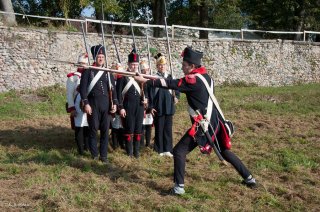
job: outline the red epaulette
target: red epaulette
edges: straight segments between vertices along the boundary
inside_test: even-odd
[[[188,84],[196,84],[196,75],[194,74],[189,74],[185,76],[185,79]]]
[[[67,74],[67,78],[74,76],[74,72]]]

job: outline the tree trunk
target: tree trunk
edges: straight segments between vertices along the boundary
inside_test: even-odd
[[[208,12],[208,6],[206,6],[205,1],[202,1],[200,6],[198,7],[199,21],[199,26],[202,27],[207,28],[208,26],[209,21]],[[202,39],[208,39],[208,31],[200,30],[199,33],[199,38]]]
[[[300,8],[301,8],[298,12],[299,22],[298,20],[297,26],[295,31],[300,32],[303,28],[305,17],[306,12],[304,2],[303,0],[301,3],[300,1]],[[296,40],[300,40],[301,39],[301,35],[300,34],[296,34],[294,39]]]
[[[0,0],[0,9],[6,12],[12,12],[12,13],[14,12],[11,0]],[[15,17],[15,15],[13,14],[3,14],[5,24],[9,25],[10,26],[16,26],[17,24]]]
[[[154,20],[154,24],[159,25],[164,25],[165,10],[164,5],[164,1],[162,0],[156,0],[152,5],[152,11]],[[159,28],[154,28],[153,35],[155,37],[162,37],[163,33],[163,29]]]
[[[103,16],[102,12],[96,11],[96,19],[99,20],[103,20]],[[100,23],[96,23],[96,29],[98,33],[102,33],[101,23],[100,25]]]

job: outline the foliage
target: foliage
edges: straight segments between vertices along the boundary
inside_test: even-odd
[[[221,0],[220,2],[219,0],[212,12],[212,24],[211,26],[215,28],[236,29],[240,29],[244,27],[245,22],[245,18],[242,14],[239,6],[241,1],[239,0]]]
[[[269,0],[260,1],[254,0],[176,0],[170,1],[166,1],[168,12],[168,25],[176,24],[192,26],[218,28],[233,28],[238,29],[243,28],[267,30],[294,31],[301,31],[305,30],[316,31],[320,31],[320,2],[317,0],[308,0],[304,1],[298,0],[287,0],[283,1]],[[37,15],[72,18],[80,16],[82,9],[88,6],[95,8],[95,15],[98,20],[104,18],[110,20],[111,16],[116,21],[128,22],[132,16],[134,22],[147,23],[147,18],[146,14],[150,12],[151,23],[156,24],[164,24],[164,1],[146,0],[134,0],[130,1],[120,0],[77,0],[73,1],[69,0],[13,0],[13,4],[15,12]],[[280,37],[286,39],[301,39],[301,35],[285,35],[263,34],[266,38]],[[129,34],[130,30],[123,26],[121,30],[124,34]],[[161,36],[160,29],[155,28],[155,36]],[[37,19],[29,18],[33,22],[40,22]],[[20,18],[20,22],[24,21]]]
[[[242,0],[241,10],[248,20],[248,28],[267,30],[293,31],[297,31],[310,30],[319,31],[320,29],[319,21],[317,20],[320,16],[320,2],[316,0],[308,0],[304,1],[298,0],[288,0],[282,1],[270,0],[266,1],[248,0]]]

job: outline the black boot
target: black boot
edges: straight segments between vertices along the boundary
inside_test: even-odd
[[[121,149],[126,149],[125,142],[126,144],[126,142],[123,135],[123,129],[121,128],[120,127],[117,131],[118,142],[120,146]]]
[[[111,136],[112,137],[111,142],[112,140],[111,145],[114,150],[115,150],[119,147],[119,143],[118,140],[119,140],[118,136],[119,132],[118,134],[118,129],[112,129]]]
[[[145,138],[146,144],[145,145],[146,147],[150,147],[151,133],[152,125],[146,125],[145,128]]]
[[[126,151],[128,156],[132,157],[133,155],[133,135],[127,135],[126,138]]]
[[[144,134],[142,134],[141,137],[140,143],[140,147],[143,148],[144,146]]]
[[[134,142],[133,140],[134,146],[134,154],[135,158],[139,158],[140,154],[140,146],[141,138],[141,134],[135,134],[134,137]]]
[[[83,133],[84,137],[84,151],[89,151],[89,128],[88,127],[84,127],[84,135]]]

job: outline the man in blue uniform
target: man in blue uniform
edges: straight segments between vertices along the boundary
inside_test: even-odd
[[[205,67],[201,66],[202,52],[196,51],[188,47],[184,50],[182,67],[185,77],[177,80],[165,79],[150,80],[148,81],[140,76],[134,78],[138,81],[145,83],[155,87],[160,87],[170,89],[175,89],[186,94],[188,105],[189,103],[189,113],[194,123],[199,115],[206,118],[210,125],[209,132],[215,146],[220,148],[220,153],[224,159],[232,165],[242,177],[244,184],[250,187],[255,187],[256,182],[250,172],[236,155],[230,151],[230,137],[225,134],[226,130],[222,119],[216,108],[213,104],[208,92],[214,92],[213,81],[206,71]],[[173,190],[174,194],[180,195],[185,193],[184,186],[185,165],[186,161],[186,155],[199,145],[201,146],[201,150],[205,152],[211,148],[207,145],[209,141],[201,129],[194,132],[192,126],[180,140],[174,148],[173,150],[174,160],[174,186]],[[204,80],[211,86],[209,91],[203,80]]]
[[[87,117],[89,126],[89,146],[92,157],[97,161],[99,154],[97,146],[97,132],[100,128],[100,160],[103,162],[107,162],[108,133],[110,121],[110,113],[116,112],[116,106],[118,103],[116,91],[114,88],[115,84],[113,75],[107,72],[91,69],[89,69],[84,71],[81,78],[80,87],[80,92],[82,99],[84,112],[89,116]],[[101,67],[105,67],[106,58],[105,49],[102,45],[98,45],[91,48],[91,52],[93,56],[95,62],[93,66]]]
[[[152,96],[149,107],[153,109],[151,111],[154,117],[155,135],[155,139],[154,148],[157,153],[161,156],[165,156],[172,157],[173,137],[172,139],[173,116],[175,112],[175,104],[178,100],[179,93],[174,90],[162,88],[155,87],[152,91]],[[172,75],[167,73],[167,62],[165,56],[160,53],[155,56],[155,60],[156,58],[157,71],[156,75],[161,78],[166,79],[173,79]]]

